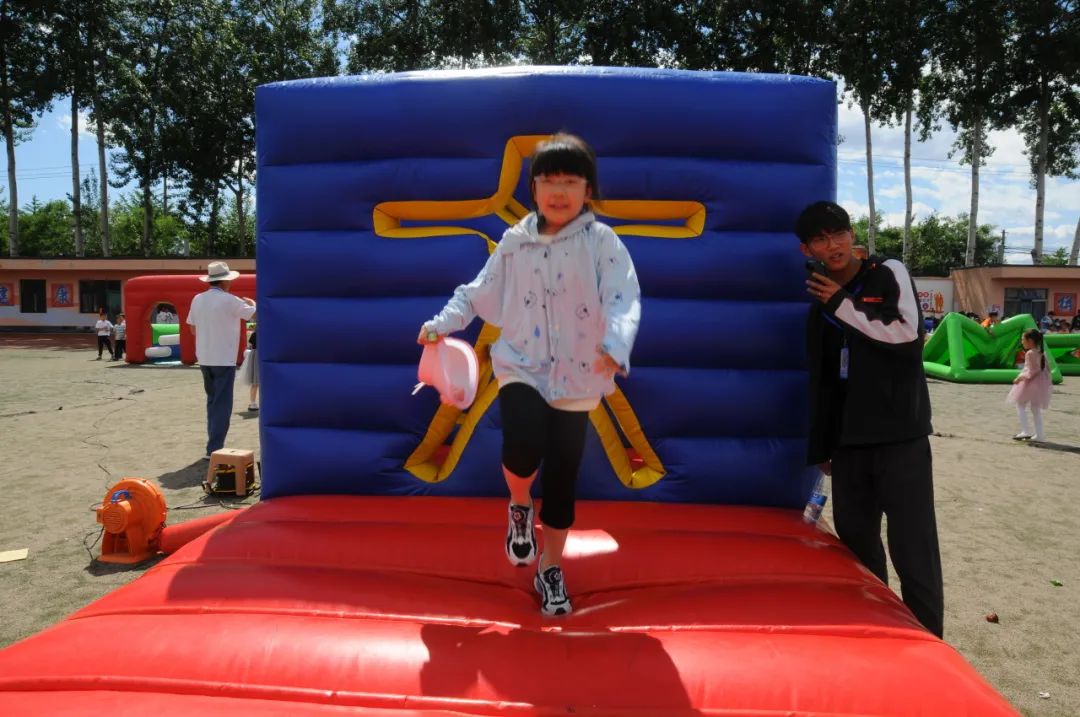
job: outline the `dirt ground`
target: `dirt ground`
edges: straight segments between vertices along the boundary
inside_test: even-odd
[[[252,503],[206,499],[200,486],[206,464],[200,461],[205,443],[204,400],[198,369],[131,366],[95,360],[92,337],[0,336],[0,514],[0,552],[29,547],[29,559],[0,564],[0,648],[41,630],[93,600],[139,576],[148,564],[133,570],[92,565],[89,547],[100,534],[90,507],[102,500],[108,487],[125,476],[153,478],[163,489],[173,523]],[[1080,380],[1077,376],[1056,387],[1046,422],[1049,444],[1038,446],[1009,440],[1017,429],[1014,411],[1003,403],[1006,386],[930,383],[938,435],[933,438],[937,507],[946,589],[946,638],[1025,715],[1072,717],[1080,714]],[[246,413],[247,387],[238,383],[228,446],[258,448],[257,415]],[[985,621],[991,610],[1001,616],[999,625]]]

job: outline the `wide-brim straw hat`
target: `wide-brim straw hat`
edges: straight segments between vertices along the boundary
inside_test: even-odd
[[[234,280],[240,276],[239,272],[231,271],[226,262],[220,261],[216,261],[208,263],[207,271],[207,275],[199,277],[201,281],[205,282],[228,281]]]

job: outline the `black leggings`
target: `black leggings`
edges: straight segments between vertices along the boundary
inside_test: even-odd
[[[98,358],[101,358],[103,349],[106,350],[111,357],[113,353],[109,336],[105,336],[97,335],[97,342]]]
[[[503,433],[502,463],[514,475],[524,478],[531,476],[543,464],[541,480],[542,491],[541,522],[546,526],[556,529],[567,529],[572,526],[575,516],[576,480],[583,453],[588,411],[565,411],[551,407],[535,389],[523,383],[512,383],[500,389],[499,399]]]

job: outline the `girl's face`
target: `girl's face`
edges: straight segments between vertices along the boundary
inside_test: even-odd
[[[591,190],[586,179],[572,174],[537,175],[534,181],[533,190],[538,210],[546,220],[545,232],[555,233],[572,221],[581,213],[586,201],[591,198]]]
[[[1027,350],[1032,350],[1036,344],[1030,338],[1025,336],[1026,337],[1022,337],[1022,346]]]

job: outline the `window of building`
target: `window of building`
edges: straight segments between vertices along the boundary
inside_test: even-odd
[[[21,304],[20,309],[21,313],[47,313],[46,296],[46,280],[40,279],[25,279],[20,281],[20,300]]]
[[[1030,314],[1037,322],[1047,311],[1048,289],[1022,288],[1005,288],[1005,302],[1004,311],[1006,316],[1014,316],[1020,314]]]
[[[119,298],[121,287],[121,281],[93,280],[81,280],[79,283],[80,313],[96,314],[99,310],[104,309],[111,315],[119,309]]]

